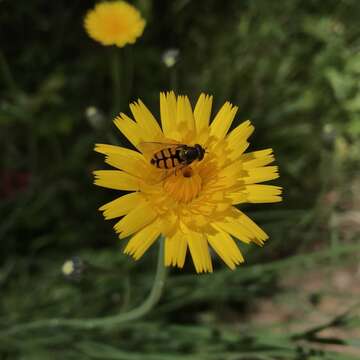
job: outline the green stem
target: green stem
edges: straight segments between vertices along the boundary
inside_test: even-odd
[[[127,46],[129,47],[124,48],[124,53],[126,65],[125,68],[126,73],[124,77],[126,81],[126,93],[125,100],[127,103],[130,99],[132,92],[134,73],[134,66],[133,47],[131,46]]]
[[[127,322],[137,320],[143,317],[153,309],[160,299],[164,286],[167,272],[164,263],[164,238],[162,237],[158,240],[160,246],[157,264],[157,267],[152,289],[149,295],[144,302],[134,309],[114,316],[109,316],[101,318],[85,319],[69,319],[57,318],[40,320],[14,326],[8,330],[0,333],[0,337],[14,336],[21,332],[46,328],[56,328],[63,327],[76,329],[89,330],[97,328],[111,328]]]
[[[113,116],[117,116],[119,113],[121,109],[121,61],[120,52],[121,50],[117,48],[114,48],[112,53],[111,56],[111,72],[113,84]]]

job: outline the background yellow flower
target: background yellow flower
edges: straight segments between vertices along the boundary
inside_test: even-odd
[[[244,122],[232,131],[228,132],[238,109],[226,101],[210,124],[212,96],[201,94],[193,112],[188,98],[170,93],[160,95],[160,105],[162,130],[154,117],[141,101],[130,105],[135,121],[123,114],[115,119],[116,126],[140,152],[112,145],[98,144],[95,150],[106,155],[106,162],[118,170],[103,170],[95,172],[95,184],[108,188],[131,192],[101,207],[106,219],[121,218],[114,227],[120,238],[132,236],[124,251],[138,260],[161,234],[166,237],[165,244],[165,265],[183,267],[187,250],[189,249],[197,272],[213,272],[212,263],[209,251],[209,244],[228,266],[233,269],[244,260],[242,255],[233,238],[234,237],[245,243],[255,243],[261,246],[268,237],[252,220],[234,205],[246,203],[268,203],[281,201],[281,188],[273,185],[258,185],[258,183],[274,179],[279,176],[276,166],[268,166],[274,159],[272,148],[243,154],[249,145],[248,139],[254,129],[249,120]],[[143,143],[160,143],[159,151],[163,147],[163,155],[173,143],[192,145],[199,144],[207,150],[204,158],[176,171],[159,169],[150,163],[148,154],[144,149]]]
[[[119,47],[134,43],[138,37],[142,35],[145,25],[145,21],[141,16],[140,12],[133,6],[123,1],[106,1],[96,5],[94,9],[89,11],[85,17],[84,24],[86,30],[90,37],[104,45],[115,45]]]

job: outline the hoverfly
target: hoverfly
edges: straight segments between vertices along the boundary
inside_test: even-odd
[[[156,167],[156,168],[165,170],[182,168],[187,166],[191,164],[195,161],[201,161],[204,157],[205,153],[205,149],[199,144],[195,144],[194,146],[173,142],[144,142],[139,144],[140,150],[149,158],[150,164]]]

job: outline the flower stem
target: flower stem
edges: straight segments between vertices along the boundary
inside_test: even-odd
[[[120,52],[121,50],[117,48],[114,48],[111,54],[111,72],[113,84],[113,116],[117,116],[119,113],[121,109],[121,56]]]
[[[162,236],[159,240],[160,246],[158,258],[157,263],[157,267],[152,289],[149,295],[145,301],[141,305],[134,309],[122,314],[120,314],[116,317],[110,318],[109,321],[117,324],[133,320],[139,319],[145,315],[157,304],[161,297],[165,282],[166,274],[166,269],[164,265],[164,239]]]
[[[133,84],[134,72],[134,66],[133,47],[131,46],[124,48],[125,63],[126,63],[125,67],[126,73],[126,102],[128,102],[131,96]]]
[[[108,329],[113,328],[121,324],[131,321],[137,320],[143,317],[153,309],[160,299],[164,286],[167,272],[164,263],[164,238],[161,236],[159,240],[158,239],[160,248],[157,263],[157,268],[152,288],[149,295],[144,302],[134,309],[127,312],[118,314],[118,315],[99,318],[79,319],[67,319],[57,318],[40,320],[22,324],[16,325],[6,331],[0,333],[0,338],[3,337],[14,336],[21,332],[37,330],[47,328],[68,328],[85,330],[89,330],[97,328]]]

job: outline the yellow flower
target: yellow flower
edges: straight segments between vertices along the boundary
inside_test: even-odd
[[[84,24],[86,30],[89,36],[103,45],[115,45],[119,47],[122,47],[129,43],[134,43],[138,37],[142,35],[145,26],[145,22],[138,10],[131,5],[123,1],[105,1],[96,5],[94,9],[89,11],[85,17]]]
[[[95,171],[95,184],[104,187],[129,192],[99,208],[107,219],[122,218],[113,226],[120,238],[132,237],[123,251],[138,260],[162,233],[165,238],[165,266],[183,267],[187,250],[189,249],[197,272],[213,272],[212,264],[209,248],[209,244],[228,266],[233,269],[244,260],[234,238],[248,244],[253,242],[261,246],[269,236],[235,205],[246,203],[269,203],[281,201],[281,190],[279,186],[258,184],[278,177],[278,166],[268,166],[274,159],[272,148],[243,154],[249,145],[248,140],[254,129],[249,120],[245,121],[230,132],[228,132],[238,108],[226,101],[210,124],[212,96],[201,94],[193,111],[187,96],[177,96],[172,92],[160,94],[161,127],[148,109],[140,100],[130,105],[135,121],[122,113],[114,120],[116,126],[139,151],[132,150],[122,147],[104,144],[97,144],[94,150],[107,156],[105,162],[118,170],[107,170]],[[162,170],[151,164],[150,158],[155,154],[146,153],[144,145],[155,142],[165,149],[172,143],[191,145],[200,144],[206,151],[203,159],[177,169]]]

